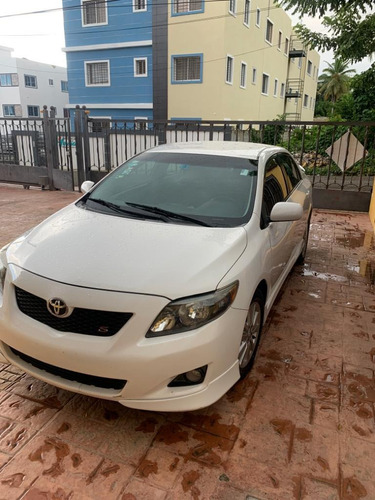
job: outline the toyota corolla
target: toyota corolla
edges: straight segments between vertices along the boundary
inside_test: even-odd
[[[173,411],[191,410],[211,405],[250,370],[258,347],[262,326],[283,283],[296,261],[302,262],[306,251],[312,205],[310,182],[286,149],[258,144],[223,142],[202,142],[159,146],[142,153],[123,164],[96,185],[87,181],[82,185],[83,196],[1,250],[0,255],[0,349],[7,360],[37,378],[59,387],[91,396],[115,400],[129,407],[150,410]]]

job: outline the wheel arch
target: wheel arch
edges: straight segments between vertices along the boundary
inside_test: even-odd
[[[267,301],[268,286],[266,280],[264,279],[262,279],[255,290],[254,294],[259,290],[262,294],[264,298],[264,303],[268,302]]]

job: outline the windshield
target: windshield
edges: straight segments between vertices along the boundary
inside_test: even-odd
[[[253,208],[257,177],[257,162],[249,159],[199,154],[144,152],[119,167],[83,199],[86,208],[124,217],[137,216],[147,217],[146,213],[152,218],[168,222],[192,224],[199,222],[203,225],[231,227],[245,223],[249,220]]]

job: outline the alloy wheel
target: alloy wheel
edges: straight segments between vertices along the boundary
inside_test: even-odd
[[[240,346],[239,357],[239,361],[240,369],[244,369],[250,362],[255,352],[261,329],[262,313],[261,306],[258,301],[253,301],[250,306],[246,319]]]

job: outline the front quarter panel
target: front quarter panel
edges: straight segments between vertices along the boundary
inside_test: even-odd
[[[270,247],[269,238],[267,232],[260,229],[260,217],[253,213],[253,216],[245,228],[248,240],[248,244],[244,252],[235,264],[219,283],[218,288],[223,287],[237,280],[239,281],[239,289],[235,300],[232,305],[233,308],[247,310],[258,285],[264,279],[268,285],[270,278],[267,268],[267,262],[269,261]]]

